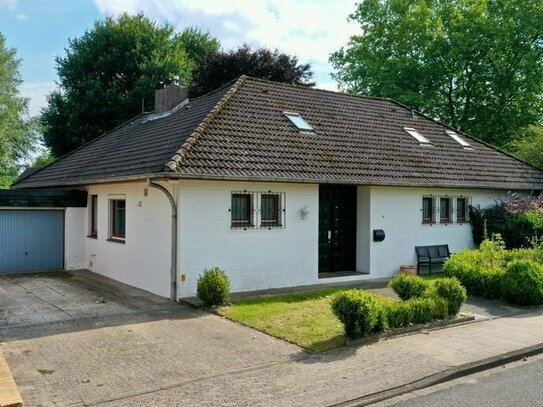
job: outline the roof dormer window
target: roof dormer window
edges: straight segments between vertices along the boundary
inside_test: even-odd
[[[410,135],[414,138],[422,144],[420,145],[431,145],[431,142],[414,128],[406,127],[402,128]]]
[[[464,147],[464,149],[472,150],[471,145],[462,138],[457,134],[455,132],[448,130],[444,132],[463,147]]]
[[[295,125],[298,130],[303,131],[310,132],[314,130],[311,125],[310,125],[302,118],[300,114],[292,112],[283,112],[284,114],[289,120],[293,125]]]

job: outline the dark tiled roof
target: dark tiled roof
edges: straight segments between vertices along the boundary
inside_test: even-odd
[[[168,116],[155,120],[149,120],[154,114],[144,114],[137,117],[110,132],[79,148],[17,183],[14,188],[29,188],[49,186],[57,186],[78,183],[83,184],[88,181],[155,173],[163,171],[165,163],[172,157],[182,144],[216,105],[232,85],[231,84],[216,91],[193,100],[187,105],[179,108]]]
[[[92,179],[161,171],[165,165],[176,177],[235,178],[390,185],[473,187],[508,189],[543,189],[543,172],[489,146],[463,135],[474,150],[466,150],[444,132],[451,128],[418,114],[413,115],[410,109],[387,99],[360,97],[242,77],[235,83],[209,95],[191,101],[187,110],[183,109],[153,123],[143,123],[142,116],[22,181],[19,187],[62,184],[63,179],[83,181]],[[315,129],[314,133],[299,132],[284,115],[285,111],[297,112]],[[404,131],[402,127],[413,127],[432,142],[433,147],[422,146]]]

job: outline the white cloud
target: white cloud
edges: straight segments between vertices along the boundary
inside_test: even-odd
[[[35,116],[39,114],[41,109],[46,106],[46,96],[52,91],[56,88],[56,84],[52,81],[48,82],[25,82],[20,86],[21,95],[29,99],[29,113],[31,116]]]
[[[354,11],[356,6],[354,0],[319,1],[301,0],[232,0],[226,1],[214,0],[93,0],[96,6],[103,15],[117,15],[124,12],[135,13],[142,11],[148,16],[159,21],[166,21],[179,28],[194,25],[206,28],[228,48],[240,45],[244,42],[276,48],[298,56],[301,62],[311,62],[317,82],[330,82],[329,73],[333,70],[328,61],[329,54],[343,46],[358,29],[357,25],[346,21],[348,15]]]
[[[8,8],[6,9],[12,10],[16,9],[18,1],[19,0],[0,0],[0,8]]]
[[[22,21],[27,20],[28,20],[28,16],[25,14],[17,14],[16,17],[17,19]]]

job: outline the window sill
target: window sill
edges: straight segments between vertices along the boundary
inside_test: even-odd
[[[88,238],[97,239],[98,238],[97,235],[87,235],[86,237]]]
[[[117,243],[126,244],[126,241],[124,239],[114,238],[109,238],[105,240],[107,241]]]

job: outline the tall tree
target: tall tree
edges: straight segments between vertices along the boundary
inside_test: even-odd
[[[541,126],[532,125],[518,131],[514,140],[507,145],[506,148],[518,157],[525,160],[533,165],[543,169],[543,127]]]
[[[19,87],[22,82],[18,71],[20,62],[16,57],[16,50],[7,48],[4,36],[0,32],[0,188],[8,188],[17,176],[23,161],[28,158],[30,153],[34,150],[37,137],[36,124],[28,115],[27,100],[20,95]]]
[[[64,56],[56,57],[56,62],[60,88],[49,95],[48,104],[42,113],[41,121],[44,126],[44,140],[54,156],[59,157],[130,119],[142,111],[142,102],[146,111],[153,107],[154,91],[177,76],[185,83],[189,82],[192,68],[205,53],[216,51],[218,45],[215,39],[197,29],[191,28],[178,35],[170,25],[161,26],[141,14],[133,16],[125,14],[116,19],[110,18],[96,22],[91,30],[86,31],[82,37],[70,40]]]
[[[543,2],[539,0],[362,0],[350,18],[360,24],[361,33],[352,37],[347,46],[332,54],[331,61],[337,70],[335,77],[344,89],[352,92],[393,98],[489,142],[504,146],[513,136],[518,129],[541,120],[543,109]]]
[[[236,49],[226,52],[220,52],[210,53],[199,62],[193,73],[190,89],[191,96],[198,96],[209,92],[244,74],[249,76],[281,82],[305,86],[314,86],[310,64],[300,64],[297,57],[283,53],[278,50],[272,50],[265,48],[253,49],[246,44]]]

